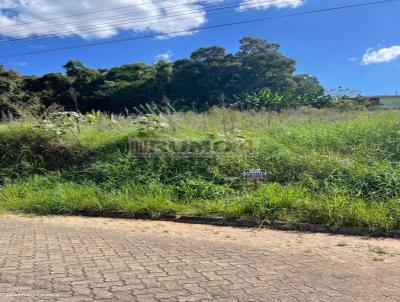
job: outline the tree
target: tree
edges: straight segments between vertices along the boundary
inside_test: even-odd
[[[190,57],[193,61],[206,64],[217,64],[222,63],[225,59],[226,55],[226,51],[224,48],[217,46],[212,46],[214,47],[202,48],[201,48],[193,52]]]
[[[198,109],[207,109],[212,106],[220,105],[220,98],[223,93],[226,97],[228,102],[240,91],[241,75],[241,65],[233,55],[227,54],[224,48],[216,46],[205,48],[201,48],[193,52],[190,59],[179,60],[174,63],[173,68],[173,76],[171,88],[171,97],[176,99],[185,100],[179,105],[189,108],[195,102]]]
[[[281,108],[296,104],[321,107],[326,105],[323,88],[315,77],[304,74],[294,75],[296,62],[280,53],[280,46],[263,39],[247,37],[241,39],[239,51],[234,54],[219,46],[203,47],[194,51],[189,58],[173,62],[159,61],[153,64],[139,62],[120,66],[109,69],[93,69],[76,60],[70,60],[64,65],[65,73],[51,73],[41,76],[23,76],[14,71],[0,67],[0,99],[27,100],[32,97],[38,98],[47,106],[53,103],[61,104],[68,110],[79,110],[83,112],[94,110],[113,112],[123,112],[148,103],[160,103],[167,99],[178,109],[184,110],[188,109],[206,110],[213,106],[221,106],[221,98],[225,105],[233,105],[239,95],[248,100],[255,96],[260,101],[260,91],[268,91],[274,98],[283,96],[284,102],[277,107]],[[261,106],[269,108],[271,104],[260,102]],[[67,91],[74,91],[72,96]],[[252,100],[253,106],[258,103]]]
[[[111,69],[104,74],[104,81],[95,94],[102,99],[102,105],[106,108],[107,111],[116,112],[124,112],[126,109],[131,110],[140,105],[151,102],[156,99],[159,92],[154,86],[154,82],[157,74],[157,70],[154,66],[143,63],[136,63],[132,64],[127,64]]]
[[[4,104],[10,101],[17,101],[22,100],[25,94],[22,88],[23,78],[18,72],[11,70],[4,69],[3,65],[0,64],[0,109],[3,110],[9,107]]]
[[[74,60],[70,60],[64,66],[66,73],[70,80],[71,84],[71,88],[73,88],[74,94],[69,93],[72,89],[67,89],[70,96],[71,102],[76,108],[76,102],[80,103],[79,104],[79,110],[84,112],[89,111],[93,109],[105,109],[97,104],[100,100],[96,98],[96,93],[98,90],[100,85],[104,84],[104,77],[102,73],[98,70],[89,68],[79,61]]]
[[[105,74],[105,79],[109,81],[123,81],[132,83],[133,82],[144,82],[152,78],[155,74],[155,70],[153,66],[142,63],[136,63],[132,64],[128,64],[113,68],[109,70]]]
[[[64,107],[65,109],[70,110],[75,109],[74,105],[71,101],[68,91],[71,87],[71,82],[69,77],[61,73],[50,73],[37,78],[33,76],[25,77],[23,89],[31,94],[36,95],[41,101],[44,105],[48,106],[54,103],[56,103]]]
[[[155,72],[155,76],[153,77],[151,85],[154,92],[154,97],[157,102],[166,98],[167,98],[170,93],[170,85],[172,80],[173,74],[173,65],[169,62],[161,60],[157,62],[154,66]]]
[[[307,74],[298,74],[293,76],[293,79],[295,83],[293,94],[300,97],[306,96],[319,97],[323,95],[325,91],[318,79],[314,76]]]
[[[283,93],[292,89],[295,84],[292,78],[292,75],[295,70],[295,61],[286,57],[279,52],[279,45],[265,41],[267,40],[247,37],[240,40],[240,49],[236,56],[240,61],[242,66],[242,90],[248,92],[255,91],[262,88],[267,88],[274,93]]]
[[[261,53],[265,53],[278,52],[280,47],[279,44],[272,43],[268,42],[264,39],[249,37],[244,37],[239,41],[240,43],[240,49],[238,53],[237,54],[238,57],[244,57],[254,55]]]

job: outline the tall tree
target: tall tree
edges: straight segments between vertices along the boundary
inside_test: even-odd
[[[240,49],[236,56],[240,61],[242,65],[242,76],[243,80],[242,85],[242,90],[249,92],[263,88],[267,88],[274,93],[283,93],[293,88],[294,84],[292,76],[295,70],[295,61],[286,57],[279,52],[279,44],[270,43],[263,39],[246,37],[240,40]]]
[[[221,94],[230,98],[240,90],[241,74],[241,66],[234,56],[227,54],[224,48],[216,46],[206,48],[200,48],[192,53],[190,59],[176,61],[173,66],[174,71],[171,90],[173,91],[172,96],[177,99],[181,99],[186,107],[190,107],[195,102],[197,107],[201,109],[206,109],[211,106],[220,104]]]
[[[293,76],[293,79],[295,83],[294,92],[295,95],[300,97],[304,96],[308,96],[319,97],[323,95],[325,91],[318,79],[314,76],[307,74],[298,74]]]
[[[62,105],[68,110],[76,108],[74,101],[77,100],[79,110],[83,112],[94,109],[111,112],[123,112],[126,108],[131,111],[135,107],[152,102],[158,103],[168,98],[179,109],[190,109],[194,107],[205,110],[214,105],[221,105],[221,99],[226,104],[233,103],[242,95],[256,95],[262,89],[266,89],[274,96],[290,95],[289,100],[316,106],[323,106],[320,101],[324,91],[316,78],[306,74],[295,75],[295,61],[283,55],[278,44],[272,43],[264,39],[246,37],[241,39],[239,51],[234,54],[219,46],[203,47],[194,51],[189,58],[173,62],[159,61],[153,64],[139,63],[127,64],[109,69],[93,69],[76,60],[70,60],[64,66],[66,74],[52,73],[40,77],[32,76],[22,76],[13,70],[5,70],[0,64],[0,100],[24,100],[31,97],[38,97],[46,106],[54,102]]]
[[[17,101],[22,99],[25,94],[22,88],[23,81],[23,77],[19,73],[15,71],[5,69],[0,63],[0,109],[2,110],[8,108],[4,103],[15,100]]]
[[[64,66],[67,75],[70,79],[73,90],[69,90],[70,92],[73,91],[73,94],[70,93],[72,103],[77,101],[79,110],[82,111],[88,111],[92,109],[103,109],[99,103],[99,99],[96,98],[96,93],[100,85],[104,84],[104,78],[102,72],[98,70],[90,68],[86,66],[81,62],[76,60],[70,60]]]
[[[24,84],[24,90],[34,94],[41,100],[44,105],[48,106],[53,103],[57,103],[63,106],[67,110],[75,110],[75,107],[68,92],[71,87],[71,82],[69,77],[61,73],[50,73],[37,78],[33,76],[25,77]]]

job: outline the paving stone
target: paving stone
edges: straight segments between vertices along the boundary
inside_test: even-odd
[[[380,301],[389,302],[400,301],[400,241],[392,239],[381,240],[319,234],[303,234],[266,230],[252,230],[161,222],[59,217],[26,217],[9,215],[0,218],[0,301],[55,301],[59,302],[94,301],[164,302],[173,301],[318,301]],[[376,261],[375,247],[379,247],[385,251],[381,256],[384,261]]]

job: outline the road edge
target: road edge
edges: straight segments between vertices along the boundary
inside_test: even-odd
[[[400,230],[388,230],[372,227],[367,228],[361,227],[331,226],[327,226],[309,223],[297,223],[274,221],[238,220],[219,218],[211,218],[195,216],[186,216],[166,215],[154,216],[146,214],[131,214],[122,212],[106,211],[102,212],[96,211],[79,210],[72,213],[73,215],[89,217],[120,218],[118,219],[135,219],[161,221],[166,221],[180,223],[201,224],[205,225],[224,226],[247,228],[266,228],[285,231],[295,231],[317,233],[324,233],[345,235],[358,236],[384,237],[393,238],[400,238]]]

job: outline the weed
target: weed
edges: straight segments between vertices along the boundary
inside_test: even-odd
[[[272,221],[307,222],[335,226],[376,227],[386,229],[400,228],[400,113],[396,111],[374,112],[301,108],[276,114],[265,112],[241,112],[216,108],[204,113],[149,111],[140,116],[112,116],[95,112],[83,117],[74,115],[71,125],[70,115],[62,115],[56,133],[37,126],[37,116],[26,114],[26,120],[12,121],[0,124],[0,207],[6,210],[40,214],[72,214],[83,210],[98,211],[117,211],[135,214],[145,214],[155,217],[167,214]],[[129,139],[138,137],[155,137],[168,140],[193,140],[209,142],[219,139],[226,142],[249,141],[257,142],[249,154],[230,152],[205,156],[162,156],[140,158],[130,153]],[[262,168],[268,170],[268,181],[256,191],[242,179],[242,171],[248,168]],[[48,119],[58,114],[41,113]]]
[[[312,253],[312,249],[311,248],[307,248],[303,251],[307,254],[311,254]]]
[[[387,253],[387,252],[384,248],[376,246],[374,247],[370,247],[369,250],[370,251],[379,255],[386,255]]]

